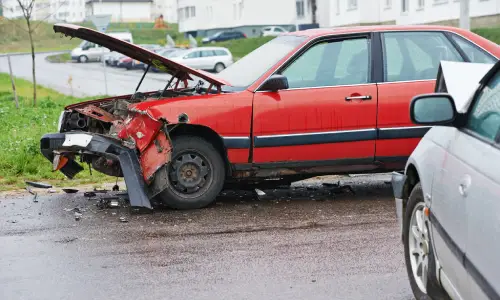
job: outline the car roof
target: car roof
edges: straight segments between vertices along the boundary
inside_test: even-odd
[[[360,26],[346,27],[324,28],[320,28],[297,31],[287,33],[287,35],[297,35],[306,36],[311,38],[332,35],[350,34],[357,33],[375,32],[394,31],[427,31],[425,30],[434,31],[450,31],[458,33],[465,32],[466,30],[454,27],[449,26],[429,25],[374,25],[370,26]]]

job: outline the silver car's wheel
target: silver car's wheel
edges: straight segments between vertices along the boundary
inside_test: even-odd
[[[215,72],[218,73],[224,70],[225,68],[224,64],[221,63],[217,63],[214,68]]]
[[[80,63],[84,63],[88,62],[88,57],[84,55],[81,55],[78,59],[78,60]]]
[[[424,217],[424,210],[425,206],[424,202],[418,202],[415,206],[412,212],[408,231],[408,244],[410,255],[410,259],[411,267],[414,279],[419,289],[425,294],[426,291],[429,261],[429,247],[430,245],[428,232]]]

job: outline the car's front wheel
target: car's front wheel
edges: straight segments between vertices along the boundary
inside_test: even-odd
[[[179,209],[195,209],[204,207],[213,202],[222,189],[225,181],[225,164],[220,154],[211,143],[199,137],[193,136],[181,136],[173,139],[173,149],[172,158],[168,167],[168,187],[158,195],[162,202],[166,205],[172,208]]]
[[[429,276],[429,259],[431,243],[427,224],[424,217],[425,211],[425,203],[422,188],[419,182],[413,189],[410,195],[406,208],[404,222],[404,242],[405,262],[412,290],[416,299],[431,299],[427,293],[427,284]]]
[[[88,61],[88,57],[85,55],[81,55],[80,57],[79,55],[78,62],[83,63],[89,62]]]

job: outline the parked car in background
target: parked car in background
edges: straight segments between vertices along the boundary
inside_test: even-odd
[[[230,40],[238,39],[247,38],[246,34],[243,33],[239,31],[221,31],[209,37],[206,37],[201,40],[203,44],[219,42]]]
[[[171,75],[154,90],[101,99],[78,103],[65,108],[61,115],[58,132],[44,135],[40,142],[41,152],[55,168],[71,178],[84,169],[79,162],[91,164],[94,169],[105,174],[125,177],[131,207],[151,208],[151,201],[159,201],[175,209],[191,209],[205,207],[214,201],[222,189],[278,186],[320,175],[395,171],[404,169],[406,161],[430,126],[414,126],[408,114],[411,99],[416,95],[433,92],[440,61],[483,62],[494,63],[500,56],[500,48],[496,44],[469,31],[458,28],[439,26],[370,26],[329,29],[314,29],[284,34],[271,40],[217,74],[197,70],[186,65],[190,59],[203,58],[205,49],[209,57],[217,53],[217,48],[195,48],[177,56],[175,52],[168,58],[93,30],[75,25],[54,24],[55,32],[90,40],[148,64],[153,64]],[[131,91],[139,91],[138,87],[131,87]]]
[[[128,70],[132,69],[133,65],[133,59],[127,56],[123,56],[118,59],[117,64],[116,66],[119,68],[124,68]]]
[[[210,71],[220,72],[232,64],[233,64],[233,58],[231,52],[227,48],[219,47],[198,47],[185,50],[182,50],[171,53],[168,57],[170,60],[177,62],[195,69],[198,69]]]
[[[108,48],[100,46],[100,45],[90,42],[83,40],[78,47],[74,48],[71,52],[71,56],[72,60],[82,63],[93,61],[100,61],[102,56],[110,52]],[[110,32],[109,35],[121,40],[133,43],[133,38],[131,32]]]
[[[138,44],[138,46],[149,50],[154,52],[158,52],[164,50],[162,49],[166,49],[162,46],[157,44]],[[132,60],[132,64],[130,68],[128,69],[144,69],[146,65],[138,60]]]
[[[286,33],[289,31],[279,26],[267,26],[269,27],[264,27],[261,32],[261,36],[278,36],[284,33]]]
[[[411,103],[410,114],[415,126],[435,126],[425,135],[409,158],[404,174],[394,172],[392,180],[404,248],[406,265],[411,287],[416,299],[456,299],[500,299],[500,242],[498,238],[500,224],[500,61],[490,69],[491,65],[481,66],[462,64],[442,64],[450,70],[442,69],[438,82],[437,93],[416,96]]]
[[[180,51],[184,51],[185,49],[186,48],[172,47],[171,48],[167,48],[157,52],[160,55],[167,58],[171,56],[172,54],[177,52]],[[159,72],[160,70],[156,68],[153,66],[152,65],[150,69],[154,72]],[[145,63],[143,66],[143,69],[146,69],[147,65]]]

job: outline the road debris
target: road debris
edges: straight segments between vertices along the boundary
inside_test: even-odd
[[[61,189],[66,193],[77,193],[78,191],[78,189],[68,188],[63,188],[65,189]]]
[[[45,189],[52,188],[52,185],[44,183],[28,181],[25,181],[26,184],[33,187],[38,188],[43,188]]]
[[[128,222],[128,219],[124,216],[120,216],[122,217],[119,217],[120,222],[124,223]]]
[[[7,223],[11,223],[14,224],[18,222],[17,220],[7,220]]]
[[[57,190],[53,189],[48,189],[47,192],[50,193],[57,193]]]
[[[83,214],[75,211],[74,216],[76,221],[79,221],[81,218]]]

